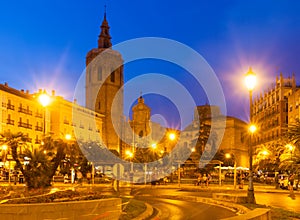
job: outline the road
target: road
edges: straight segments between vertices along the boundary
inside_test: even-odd
[[[143,188],[136,191],[134,198],[140,200],[147,202],[160,212],[159,217],[160,220],[169,219],[173,220],[200,219],[218,219],[235,216],[234,212],[228,209],[218,206],[217,206],[196,202],[170,199],[155,197],[161,195],[169,195],[171,192],[173,196],[176,194],[176,190],[172,189]]]
[[[200,218],[205,212],[210,213],[214,210],[213,214],[219,215],[217,214],[221,213],[223,219],[225,215],[222,209],[216,209],[216,207],[207,205],[202,206],[200,203],[196,204],[192,202],[181,201],[175,200],[171,200],[160,198],[154,198],[162,195],[183,196],[195,196],[211,198],[212,197],[212,193],[216,192],[215,190],[205,189],[197,191],[184,191],[173,188],[174,189],[163,188],[159,186],[155,188],[141,188],[135,191],[134,193],[136,197],[143,195],[143,200],[158,208],[163,210],[167,213],[166,209],[175,210],[179,210],[175,212],[177,213],[184,212],[184,215],[180,215],[185,217],[190,216],[196,215],[199,213],[192,209],[199,204],[199,209],[205,211],[201,214],[199,214]],[[266,192],[262,191],[255,191],[255,196],[257,204],[261,204],[269,206],[276,207],[291,211],[296,213],[300,213],[300,208],[299,203],[300,197],[300,193],[295,193],[295,198],[290,198],[288,190],[275,190],[272,192]],[[191,205],[191,212],[185,212],[186,209],[190,209],[188,205]],[[246,189],[238,192],[244,192],[246,196],[247,191]],[[230,191],[223,190],[226,193],[230,193]],[[183,209],[178,207],[182,205]],[[179,218],[173,218],[176,219],[181,219]],[[218,217],[214,217],[217,219]],[[204,217],[201,219],[205,219]]]
[[[271,206],[285,209],[293,212],[300,213],[300,194],[296,194],[295,198],[291,198],[289,195],[289,193],[271,193],[255,192],[255,196],[257,204],[265,204]]]

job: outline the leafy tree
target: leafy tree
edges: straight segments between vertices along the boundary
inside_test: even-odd
[[[27,137],[20,132],[16,134],[13,134],[9,132],[6,132],[0,135],[0,144],[6,144],[11,150],[12,156],[16,163],[16,167],[20,169],[25,178],[25,180],[29,189],[36,188],[41,188],[50,186],[52,179],[60,165],[64,169],[63,163],[68,157],[72,167],[76,162],[82,169],[83,173],[90,169],[90,165],[89,165],[87,160],[82,153],[78,145],[74,144],[68,144],[67,142],[60,139],[54,140],[49,137],[45,138],[43,143],[37,148],[33,149],[33,147],[29,145],[27,141]],[[25,157],[27,160],[25,164],[22,163]]]
[[[287,131],[288,138],[290,141],[290,142],[294,144],[299,148],[300,138],[300,123],[298,120],[297,122],[289,125],[288,128],[288,133]]]

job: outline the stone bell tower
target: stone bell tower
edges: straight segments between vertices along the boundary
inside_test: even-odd
[[[103,143],[110,149],[120,151],[119,138],[114,127],[114,123],[121,123],[121,119],[123,114],[123,92],[122,90],[124,82],[123,75],[123,60],[121,55],[119,52],[112,49],[111,37],[109,31],[110,28],[107,20],[105,11],[103,21],[101,25],[101,31],[98,37],[98,47],[89,51],[86,56],[86,107],[92,110],[104,115],[102,133],[101,135]],[[115,104],[117,111],[112,109],[113,101]],[[117,93],[120,95],[116,98]]]
[[[145,137],[149,135],[151,131],[150,126],[150,117],[151,109],[144,103],[144,99],[141,95],[138,99],[138,103],[132,108],[132,118],[131,125],[132,129],[136,135],[138,135],[141,139],[141,137]]]

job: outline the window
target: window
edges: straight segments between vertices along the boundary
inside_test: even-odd
[[[115,82],[115,72],[112,72],[110,76],[110,80],[111,82]]]
[[[101,81],[102,79],[102,67],[98,67],[97,77],[98,81]]]
[[[91,82],[92,80],[92,74],[91,67],[89,67],[88,70],[88,81]]]
[[[101,106],[101,102],[99,100],[98,105],[98,110],[100,110]]]

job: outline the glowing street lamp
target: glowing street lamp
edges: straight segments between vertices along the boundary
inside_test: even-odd
[[[169,141],[170,140],[172,141],[176,139],[176,134],[172,132],[168,134]]]
[[[293,168],[293,158],[292,155],[293,157],[293,152],[295,148],[296,147],[291,144],[287,144],[285,147],[290,151],[290,158],[292,165],[292,170]]]
[[[255,133],[257,129],[256,125],[252,124],[249,126],[249,131],[252,135],[253,134]]]
[[[45,92],[39,95],[39,102],[43,107],[47,107],[50,103],[50,96],[46,93]]]
[[[253,90],[255,87],[257,82],[257,78],[255,73],[253,72],[251,67],[249,67],[249,69],[245,76],[245,84],[248,90],[249,91],[253,91]]]
[[[263,150],[262,153],[262,155],[267,156],[269,155],[269,152],[267,150]]]
[[[8,146],[6,145],[2,145],[2,150],[6,151],[8,148]]]
[[[151,147],[154,151],[157,147],[157,144],[155,143],[154,142],[151,146]]]
[[[71,140],[72,136],[71,134],[66,134],[65,137],[66,140]]]
[[[130,160],[131,168],[131,172],[133,172],[133,164],[132,159],[134,155],[130,150],[126,150],[125,155],[126,153],[126,155]]]
[[[44,117],[43,132],[44,137],[45,139],[46,129],[46,108],[50,103],[51,99],[49,95],[44,91],[44,92],[39,95],[38,100],[40,104],[44,107],[44,112],[43,119]]]
[[[249,131],[251,134],[249,140],[249,177],[248,196],[248,203],[252,203],[254,204],[256,203],[255,200],[253,182],[253,149],[251,141],[251,137],[254,133],[256,130],[256,126],[253,124],[252,119],[253,114],[252,113],[252,93],[254,88],[255,88],[257,81],[256,74],[253,72],[251,66],[245,76],[245,83],[247,88],[249,92],[250,120],[250,124]]]

